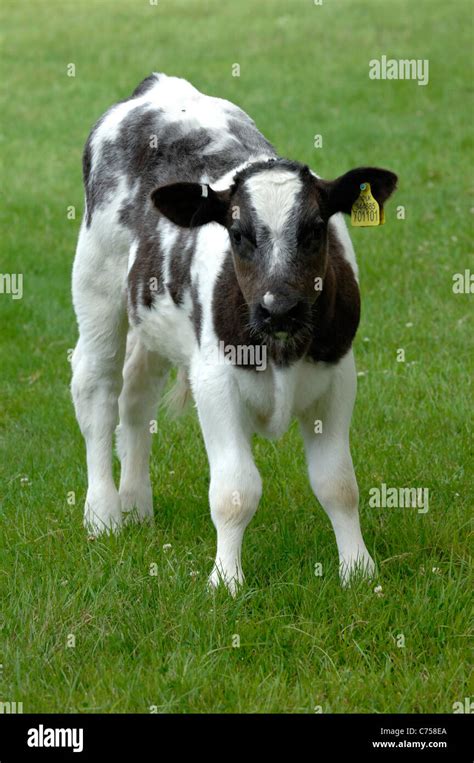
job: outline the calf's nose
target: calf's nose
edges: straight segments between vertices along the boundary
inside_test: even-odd
[[[259,305],[261,318],[276,328],[277,328],[289,322],[299,314],[302,302],[297,296],[279,295],[274,294],[270,295],[267,293],[260,301]]]

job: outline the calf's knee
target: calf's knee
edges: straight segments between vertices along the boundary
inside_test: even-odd
[[[358,508],[359,494],[356,478],[353,474],[345,474],[342,472],[339,474],[335,474],[330,477],[322,475],[315,475],[311,476],[311,485],[316,496],[323,507],[327,510],[337,510],[352,511]]]
[[[262,493],[262,482],[258,470],[254,467],[248,469],[237,479],[231,476],[227,478],[221,477],[211,479],[209,494],[212,520],[216,526],[237,526],[244,527],[249,523],[257,509]]]

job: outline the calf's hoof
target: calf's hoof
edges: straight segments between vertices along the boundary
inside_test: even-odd
[[[83,524],[89,534],[95,537],[105,534],[115,533],[119,531],[122,525],[122,512],[120,499],[117,493],[112,493],[101,495],[88,493],[86,499]]]
[[[119,491],[122,510],[122,516],[124,524],[130,524],[145,523],[153,524],[154,522],[152,493],[151,486],[149,485],[136,489],[130,489],[124,488]]]
[[[375,564],[372,558],[366,549],[349,558],[342,558],[340,561],[339,571],[341,584],[345,588],[350,587],[351,582],[357,578],[361,578],[372,579],[375,573]]]
[[[219,569],[215,564],[208,580],[208,583],[210,590],[214,590],[218,588],[219,585],[224,585],[232,597],[236,596],[238,591],[244,582],[243,572],[240,570],[233,574],[226,573],[220,567]]]

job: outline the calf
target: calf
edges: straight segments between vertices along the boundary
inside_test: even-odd
[[[346,583],[355,568],[370,573],[374,565],[362,538],[358,513],[358,491],[349,448],[349,428],[356,390],[356,373],[351,345],[359,322],[360,303],[354,252],[340,211],[349,214],[362,182],[368,182],[381,206],[396,187],[396,175],[373,167],[355,169],[331,182],[321,179],[302,164],[280,158],[246,113],[226,100],[205,96],[184,80],[155,73],[141,83],[130,98],[110,108],[94,127],[86,144],[83,162],[86,204],[73,271],[73,297],[80,335],[73,357],[72,395],[87,450],[88,484],[84,523],[92,534],[117,530],[127,518],[145,521],[153,516],[149,463],[152,422],[170,367],[177,366],[180,395],[192,390],[209,460],[211,516],[217,531],[217,554],[209,582],[215,586],[222,580],[233,593],[242,581],[241,548],[244,531],[256,510],[263,487],[252,456],[252,433],[278,439],[296,416],[301,426],[312,489],[332,522],[338,546],[342,581]],[[119,491],[112,477],[112,440],[118,417],[117,446],[122,465]]]

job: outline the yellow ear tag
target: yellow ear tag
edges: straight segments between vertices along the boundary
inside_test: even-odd
[[[377,226],[384,223],[383,210],[381,220],[379,205],[372,195],[370,185],[368,182],[360,184],[360,192],[359,196],[354,203],[351,210],[351,222],[354,227],[366,227]]]

